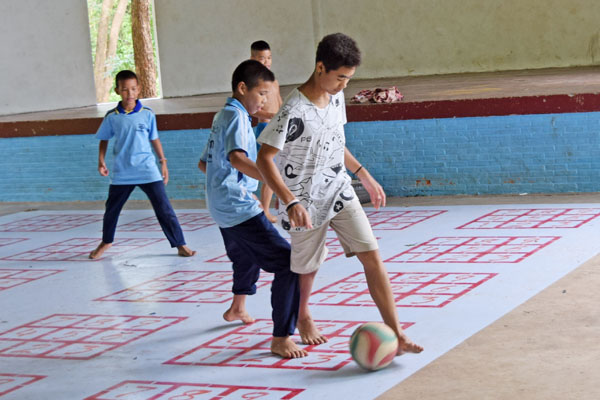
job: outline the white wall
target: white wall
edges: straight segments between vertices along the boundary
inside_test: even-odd
[[[170,97],[229,91],[231,74],[236,65],[248,57],[250,43],[261,38],[271,44],[274,56],[273,69],[282,84],[302,83],[312,71],[316,45],[324,34],[341,31],[355,38],[365,57],[355,77],[365,78],[591,65],[600,64],[600,1],[596,0],[154,0],[163,94]],[[85,106],[95,104],[92,61],[86,0],[0,0],[0,115]]]
[[[0,72],[0,115],[67,108],[91,105],[95,104],[95,97],[87,5],[85,0],[0,0],[0,47],[1,51]]]
[[[272,45],[274,56],[274,71],[281,83],[300,83],[307,79],[313,67],[316,44],[326,33],[343,32],[355,38],[363,53],[363,64],[357,71],[356,78],[376,78],[383,77],[592,65],[600,63],[600,1],[593,0],[243,0],[155,0],[163,90],[166,97],[206,93],[230,90],[229,83],[231,73],[237,64],[248,56],[249,43],[262,38]]]
[[[600,63],[600,0],[370,0],[314,0],[319,16],[315,36],[320,37],[329,33],[341,31],[355,38],[363,51],[364,61],[355,77],[365,78],[506,70],[513,70],[591,65]]]
[[[236,66],[250,56],[250,44],[257,40],[265,40],[270,44],[273,54],[273,70],[281,84],[297,83],[306,79],[314,66],[314,42],[312,8],[310,0],[165,0],[155,0],[156,23],[163,92],[165,97],[182,96],[231,90],[231,75]]]

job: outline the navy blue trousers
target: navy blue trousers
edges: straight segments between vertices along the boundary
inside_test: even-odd
[[[256,292],[256,283],[259,277],[261,269],[275,274],[271,289],[272,320],[274,325],[273,336],[278,337],[290,336],[294,333],[298,316],[299,298],[298,275],[290,271],[290,245],[279,233],[270,221],[262,213],[246,221],[233,227],[220,229],[225,245],[227,254],[233,264],[233,293],[251,295]]]
[[[175,213],[170,203],[165,190],[165,186],[163,180],[144,184],[124,185],[110,185],[108,198],[105,205],[105,212],[103,222],[103,232],[102,241],[105,243],[113,243],[117,224],[120,213],[125,203],[136,186],[140,187],[148,197],[154,210],[156,216],[163,231],[170,243],[171,247],[175,247],[185,245],[184,236]]]

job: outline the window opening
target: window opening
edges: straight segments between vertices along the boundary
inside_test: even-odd
[[[152,0],[87,0],[95,84],[96,90],[96,99],[98,103],[112,102],[119,101],[120,97],[114,92],[114,77],[119,70],[128,69],[136,72],[142,88],[140,98],[153,98],[162,96],[159,75],[153,4]]]

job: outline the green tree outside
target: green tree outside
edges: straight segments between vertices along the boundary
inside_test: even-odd
[[[117,48],[115,56],[106,61],[110,77],[114,77],[120,70],[127,69],[135,71],[135,67],[132,37],[131,2],[129,2],[119,33]],[[87,0],[93,61],[95,61],[98,25],[100,18],[103,0]],[[154,19],[151,12],[152,37],[155,59],[157,59],[156,42],[154,28]],[[119,101],[120,97],[111,89],[109,100],[111,102]],[[160,97],[160,84],[157,75],[156,84],[157,92]],[[112,13],[116,10],[118,1],[114,3]]]

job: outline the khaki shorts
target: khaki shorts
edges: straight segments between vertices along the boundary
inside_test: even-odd
[[[316,271],[324,261],[328,253],[326,245],[327,239],[326,235],[329,227],[333,228],[337,235],[347,258],[359,253],[378,249],[377,241],[373,234],[369,221],[358,199],[355,197],[346,207],[330,220],[319,227],[311,230],[300,232],[290,232],[291,240],[291,270],[296,273],[307,274]]]

